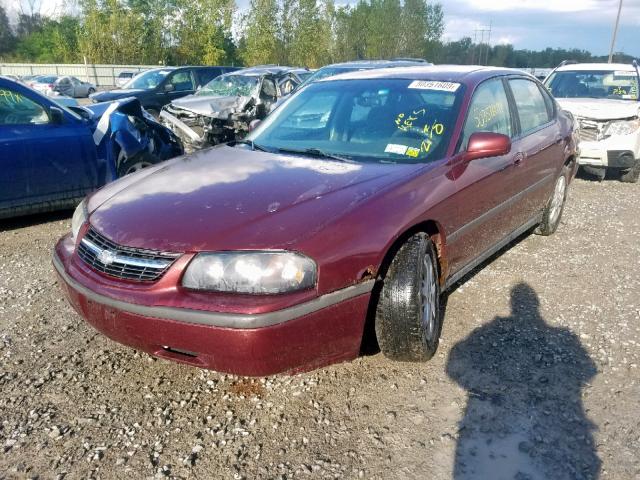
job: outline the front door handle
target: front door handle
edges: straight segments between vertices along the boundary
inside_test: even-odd
[[[526,157],[525,153],[519,152],[514,156],[513,164],[517,166],[518,165],[522,164]]]

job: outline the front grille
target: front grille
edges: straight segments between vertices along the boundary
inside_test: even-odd
[[[599,122],[592,120],[583,119],[579,119],[579,123],[580,127],[579,134],[580,140],[585,141],[598,141],[602,139],[602,132],[605,126],[605,122]]]
[[[117,244],[90,228],[78,245],[78,256],[93,269],[113,277],[130,280],[146,282],[151,282],[160,278],[180,254],[169,252],[160,252],[123,246]]]

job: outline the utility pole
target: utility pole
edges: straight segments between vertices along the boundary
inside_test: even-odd
[[[487,27],[478,28],[474,29],[473,45],[472,56],[472,64],[476,64],[476,51],[477,53],[477,64],[488,64],[490,50],[491,28],[492,30],[491,24]],[[488,44],[485,44],[485,33],[487,33],[488,39]],[[479,40],[480,43],[475,43]]]
[[[619,0],[618,10],[615,24],[613,32],[610,50],[608,61],[608,63],[612,63],[613,59],[613,56],[619,23],[621,13],[622,5],[623,0]]]

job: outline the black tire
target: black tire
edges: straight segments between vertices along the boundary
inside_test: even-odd
[[[88,98],[91,94],[95,93],[95,89],[93,88],[89,88],[88,91],[87,96]]]
[[[564,166],[554,185],[554,189],[544,209],[541,223],[536,228],[535,233],[544,236],[552,235],[557,229],[560,223],[567,196],[570,171],[568,167]],[[563,187],[561,185],[563,181]]]
[[[434,245],[426,233],[418,233],[407,240],[397,252],[387,271],[376,309],[375,330],[378,343],[383,354],[390,359],[402,361],[427,361],[434,355],[438,346],[442,323],[441,301],[437,259]],[[427,293],[423,281],[430,285]],[[427,280],[429,274],[433,283]],[[431,310],[424,309],[425,305]],[[425,298],[432,298],[427,302]]]
[[[626,183],[637,183],[640,178],[640,160],[636,160],[636,164],[632,168],[628,169],[622,170],[620,177],[620,181]]]

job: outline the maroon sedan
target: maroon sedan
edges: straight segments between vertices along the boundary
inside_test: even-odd
[[[244,142],[219,146],[149,168],[108,185],[84,200],[73,216],[72,231],[56,245],[53,262],[71,304],[94,327],[116,341],[160,357],[221,371],[250,375],[303,371],[358,356],[367,318],[374,319],[376,337],[383,353],[392,359],[418,361],[429,359],[436,352],[442,324],[440,294],[510,241],[533,228],[542,235],[553,234],[559,223],[569,184],[576,170],[573,123],[535,78],[513,70],[472,67],[415,67],[351,73],[307,85],[260,124]]]

